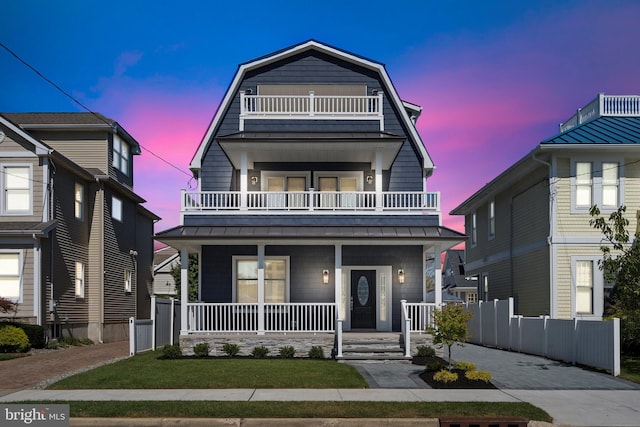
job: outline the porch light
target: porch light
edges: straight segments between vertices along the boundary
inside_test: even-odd
[[[258,176],[253,176],[252,175],[251,180],[252,185],[257,185],[259,181],[259,180]]]
[[[323,278],[323,282],[324,284],[328,284],[329,282],[329,270],[325,269],[324,269],[322,273]]]
[[[405,280],[405,273],[403,269],[399,269],[398,272],[398,280],[400,284],[404,284]]]
[[[366,179],[367,184],[372,184],[374,179],[372,175],[368,175],[367,174]]]

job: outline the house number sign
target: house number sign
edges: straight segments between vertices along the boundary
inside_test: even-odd
[[[365,306],[369,298],[369,286],[367,278],[365,276],[361,276],[358,281],[357,292],[358,300],[361,306]]]

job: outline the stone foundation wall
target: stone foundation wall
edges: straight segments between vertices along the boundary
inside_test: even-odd
[[[183,355],[194,355],[193,347],[199,343],[208,342],[211,349],[210,356],[227,356],[221,348],[227,343],[239,345],[240,350],[237,356],[250,356],[253,349],[259,346],[263,346],[269,349],[268,356],[278,356],[281,348],[285,346],[293,346],[296,350],[295,357],[307,357],[311,347],[316,346],[323,347],[325,358],[331,358],[333,353],[334,343],[334,334],[290,334],[284,335],[280,334],[250,335],[216,334],[195,334],[193,335],[184,335],[180,336],[180,345]]]

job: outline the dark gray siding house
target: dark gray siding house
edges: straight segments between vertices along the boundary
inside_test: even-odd
[[[312,40],[240,65],[237,72],[190,165],[200,187],[197,191],[183,191],[181,205],[182,225],[159,233],[156,238],[180,250],[184,260],[190,251],[200,254],[200,301],[182,305],[182,335],[217,332],[306,332],[333,331],[338,320],[344,330],[397,331],[401,329],[401,301],[422,302],[426,294],[425,259],[440,259],[440,253],[464,240],[464,236],[441,225],[440,193],[427,191],[427,180],[435,168],[414,125],[421,108],[401,101],[382,64]],[[440,265],[435,279],[440,282]]]

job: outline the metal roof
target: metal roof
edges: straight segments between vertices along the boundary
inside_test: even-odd
[[[543,141],[541,144],[565,144],[569,143],[584,144],[640,144],[640,117],[601,117],[578,126],[570,130]]]

